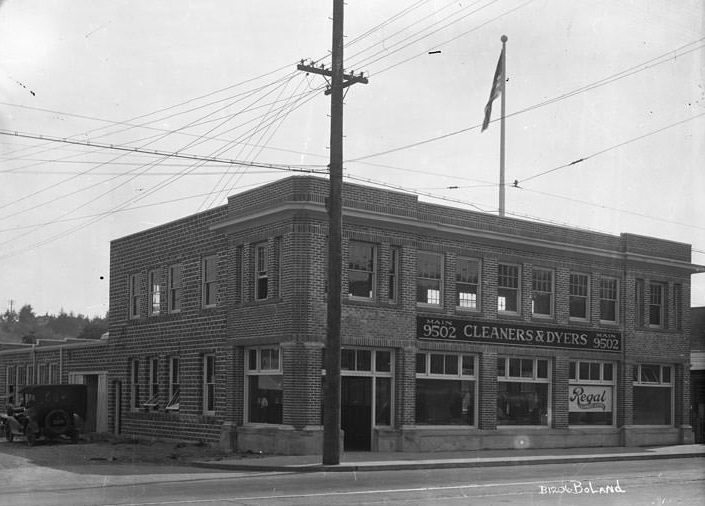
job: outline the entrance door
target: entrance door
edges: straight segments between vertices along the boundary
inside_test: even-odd
[[[344,451],[371,451],[372,415],[372,377],[342,376],[341,381],[341,427],[344,432]]]

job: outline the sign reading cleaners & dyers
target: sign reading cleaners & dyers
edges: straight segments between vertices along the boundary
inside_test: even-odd
[[[492,322],[484,322],[453,318],[442,318],[417,316],[417,337],[421,339],[436,339],[462,341],[489,344],[501,344],[539,347],[581,349],[586,350],[616,352],[622,351],[622,332],[598,330],[543,327],[506,323]]]

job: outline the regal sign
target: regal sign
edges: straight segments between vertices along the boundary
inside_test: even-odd
[[[612,386],[572,385],[570,389],[569,402],[569,412],[612,412]]]
[[[484,322],[454,318],[417,316],[417,339],[435,339],[461,341],[489,344],[575,349],[614,352],[622,352],[622,332],[598,330],[567,328],[543,327],[528,325],[493,322]]]

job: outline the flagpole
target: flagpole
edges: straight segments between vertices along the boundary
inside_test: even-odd
[[[500,137],[500,171],[499,194],[499,216],[504,217],[505,215],[505,107],[506,85],[506,43],[508,39],[506,35],[502,35],[501,39],[502,45],[502,52],[503,56],[502,61],[502,69],[501,74],[504,80],[502,84],[501,101]]]

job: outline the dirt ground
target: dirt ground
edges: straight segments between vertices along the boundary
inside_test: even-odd
[[[26,458],[38,465],[74,465],[95,463],[134,464],[143,463],[172,465],[187,465],[191,462],[220,460],[226,457],[237,459],[237,455],[212,445],[178,441],[139,439],[130,437],[108,436],[93,437],[85,436],[77,445],[64,440],[48,441],[39,441],[34,447],[28,447],[21,437],[12,442],[0,441],[0,452]]]

